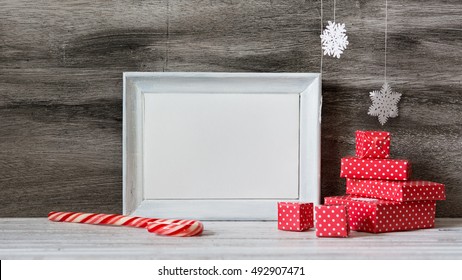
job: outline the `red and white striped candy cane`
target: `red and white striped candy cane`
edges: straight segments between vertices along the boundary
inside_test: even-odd
[[[175,236],[183,237],[190,236],[201,234],[203,230],[203,226],[200,222],[193,220],[158,220],[153,222],[149,222],[146,229],[150,232],[162,235]]]
[[[145,228],[150,232],[160,235],[184,237],[193,236],[201,234],[203,230],[203,226],[201,222],[193,220],[177,220],[152,218],[134,217],[115,214],[101,214],[93,213],[71,212],[49,212],[48,217],[49,221],[64,222],[81,223],[97,225],[106,225],[123,226]]]

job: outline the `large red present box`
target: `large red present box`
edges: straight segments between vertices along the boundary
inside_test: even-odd
[[[348,213],[350,229],[356,231],[361,231],[375,233],[410,230],[434,227],[436,208],[436,201],[422,201],[398,202],[375,199],[346,195],[348,196],[325,197],[325,205],[333,205],[342,204],[348,206]]]
[[[302,231],[310,229],[314,226],[313,207],[313,203],[286,202],[278,202],[278,230],[295,231]]]
[[[350,231],[348,221],[348,215],[347,206],[343,205],[320,205],[316,207],[316,237],[348,237]]]
[[[382,159],[389,158],[390,154],[390,133],[383,131],[356,131],[356,157],[361,158],[378,158]]]
[[[346,193],[360,196],[401,202],[421,200],[446,200],[445,190],[445,186],[444,184],[427,181],[416,180],[400,181],[374,180],[368,179],[370,180],[351,179],[347,178],[346,185]]]
[[[361,159],[354,157],[346,157],[341,159],[341,173],[339,177],[357,179],[371,179],[394,180],[408,180],[411,172],[411,166],[409,160],[395,159]]]

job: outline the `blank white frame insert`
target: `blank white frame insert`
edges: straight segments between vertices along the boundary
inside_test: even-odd
[[[143,161],[145,185],[159,187],[144,188],[144,199],[298,199],[299,131],[299,96],[294,94],[159,94],[145,94]]]

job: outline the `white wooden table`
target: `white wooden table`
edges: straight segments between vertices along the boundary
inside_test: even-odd
[[[316,238],[313,230],[306,232],[285,232],[276,230],[276,222],[204,222],[206,229],[202,237],[184,238],[161,237],[151,234],[142,229],[113,227],[50,222],[44,218],[0,218],[0,259],[462,259],[462,219],[438,219],[436,228],[423,230],[377,234],[353,232],[350,238]]]

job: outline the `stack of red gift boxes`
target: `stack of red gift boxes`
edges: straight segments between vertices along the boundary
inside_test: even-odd
[[[321,237],[347,237],[350,230],[377,233],[418,229],[434,227],[436,207],[436,200],[445,200],[445,185],[439,183],[417,180],[410,180],[411,170],[411,165],[408,160],[390,159],[390,133],[378,131],[356,131],[356,157],[346,157],[341,159],[341,177],[346,178],[346,196],[325,197],[325,205],[316,206],[316,236]],[[282,226],[281,219],[278,226]]]

